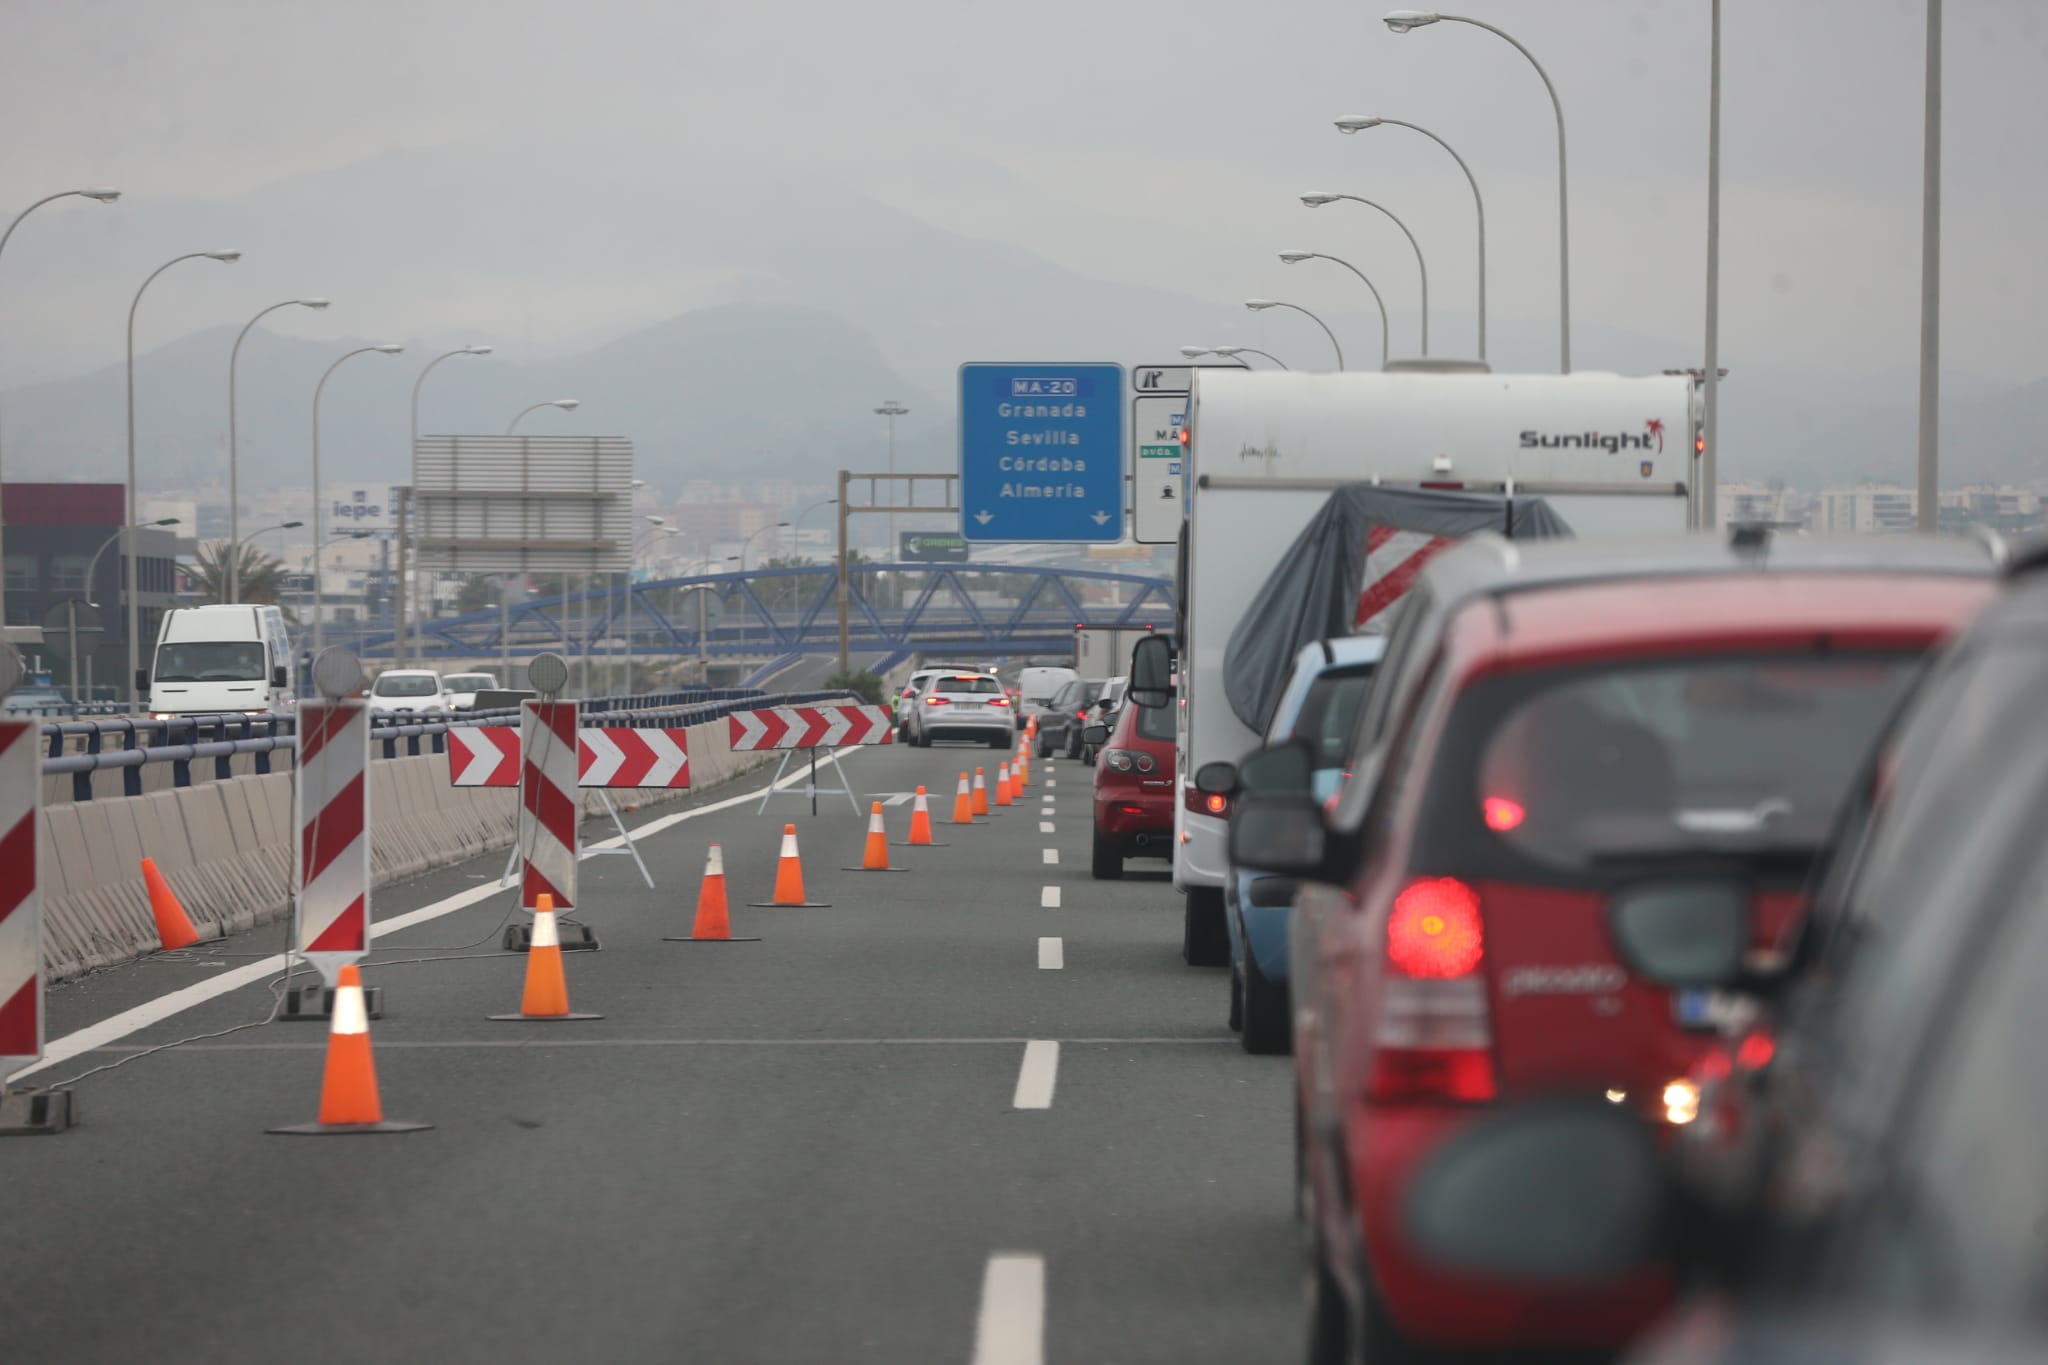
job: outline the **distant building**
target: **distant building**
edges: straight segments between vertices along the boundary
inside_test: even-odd
[[[1785,490],[1748,483],[1728,483],[1717,486],[1718,513],[1722,523],[1778,523],[1784,520]]]
[[[1812,529],[1825,533],[1850,534],[1910,532],[1917,526],[1917,490],[1894,485],[1866,484],[1853,487],[1825,489],[1820,493]]]
[[[2044,522],[2040,493],[2034,489],[2009,486],[1972,485],[1941,492],[1939,504],[1943,521],[1959,520],[2004,531],[2040,530]]]
[[[0,514],[4,514],[5,634],[24,654],[33,673],[47,673],[60,688],[73,681],[68,651],[55,639],[45,644],[40,628],[51,609],[70,598],[92,604],[101,629],[93,648],[82,651],[77,673],[81,684],[90,680],[99,696],[127,696],[126,559],[118,538],[125,519],[125,487],[121,484],[9,483],[0,488]],[[154,642],[161,613],[172,605],[175,582],[175,528],[143,527],[137,530],[139,623],[145,659]]]

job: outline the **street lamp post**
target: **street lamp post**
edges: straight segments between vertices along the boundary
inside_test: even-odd
[[[313,501],[313,523],[315,544],[312,572],[314,584],[314,652],[317,657],[324,647],[324,593],[322,552],[328,542],[323,539],[324,513],[320,457],[320,404],[327,380],[342,363],[355,356],[368,353],[397,354],[404,352],[402,345],[388,343],[351,349],[329,365],[316,385],[312,408],[311,468]]]
[[[669,526],[665,517],[650,514],[645,517],[651,528],[636,536],[630,549],[628,572],[626,576],[624,611],[625,631],[624,695],[632,696],[632,671],[634,628],[633,608],[634,578],[639,553],[650,537],[660,535],[680,535],[679,529]]]
[[[1382,317],[1382,367],[1384,368],[1389,357],[1389,320],[1383,299],[1371,280],[1359,269],[1346,260],[1322,253],[1291,250],[1279,253],[1279,257],[1284,263],[1293,264],[1312,259],[1323,259],[1342,265],[1359,278],[1373,295]]]
[[[1486,246],[1483,196],[1468,165],[1451,145],[1429,129],[1403,120],[1370,116],[1348,116],[1335,121],[1335,126],[1344,133],[1351,134],[1382,125],[1404,127],[1428,137],[1451,155],[1465,175],[1474,195],[1477,218],[1477,262],[1478,358],[1483,362],[1487,359],[1486,290]]]
[[[105,203],[113,202],[119,199],[121,191],[110,188],[70,190],[46,196],[32,203],[19,212],[0,236],[0,255],[4,255],[4,250],[14,231],[22,221],[37,209],[58,200],[70,197],[82,197]],[[0,572],[0,632],[4,632],[6,621],[4,572]],[[0,510],[0,555],[4,555],[4,510]],[[0,469],[0,488],[4,488],[4,469]]]
[[[1215,355],[1227,358],[1234,357],[1240,354],[1254,354],[1270,360],[1284,371],[1290,368],[1276,356],[1266,351],[1244,346],[1197,347],[1193,346],[1183,346],[1179,349],[1182,355],[1192,360],[1204,355]]]
[[[282,300],[259,311],[241,329],[231,350],[229,394],[230,442],[229,467],[229,543],[236,553],[230,555],[227,597],[230,602],[239,601],[239,550],[238,431],[237,379],[239,351],[247,335],[264,316],[283,308],[297,306],[322,311],[331,305],[325,297]]]
[[[909,409],[894,399],[889,399],[881,406],[874,409],[875,414],[886,416],[888,427],[888,471],[893,476],[896,471],[896,460],[894,430],[895,419],[908,413]],[[894,556],[897,543],[895,513],[889,513],[886,518],[886,527],[891,556]]]
[[[545,401],[533,404],[521,410],[508,424],[505,432],[508,436],[513,434],[520,421],[529,414],[544,408],[554,408],[566,411],[575,411],[580,405],[580,400],[572,398]]]
[[[397,541],[397,588],[392,595],[394,606],[394,662],[401,667],[406,663],[407,601],[409,590],[406,572],[406,550],[405,503],[409,503],[411,494],[409,486],[401,495],[401,505]],[[493,348],[487,345],[473,345],[452,350],[436,356],[425,365],[416,379],[411,398],[411,439],[413,448],[408,460],[415,460],[419,435],[419,405],[421,389],[428,375],[443,361],[456,356],[475,356],[492,354]]]
[[[94,589],[94,585],[98,563],[104,552],[125,534],[127,528],[123,527],[112,534],[98,547],[89,561],[85,577],[85,590],[88,595],[87,605],[97,609],[100,604],[89,599]],[[154,520],[144,525],[148,527],[167,527],[180,524],[181,518],[172,517]]]
[[[501,670],[509,679],[510,673],[509,642],[511,575],[506,575],[500,586],[501,628]],[[554,408],[571,413],[580,406],[580,400],[572,398],[547,400],[527,406],[518,412],[507,425],[505,435],[512,435],[519,424],[527,415],[543,408]],[[586,682],[588,672],[586,643]],[[585,620],[587,625],[587,610]]]
[[[1428,281],[1426,263],[1418,241],[1403,220],[1379,203],[1356,195],[1339,193],[1311,192],[1300,196],[1301,202],[1308,207],[1317,207],[1333,202],[1346,201],[1359,203],[1375,209],[1391,220],[1408,238],[1417,260],[1420,280],[1421,330],[1421,355],[1427,357],[1429,353],[1429,322]]]
[[[1941,130],[1942,98],[1942,0],[1927,0],[1924,91],[1922,260],[1918,410],[1917,529],[1930,533],[1938,528],[1940,241]]]
[[[783,521],[759,528],[744,540],[739,558],[740,571],[743,576],[747,573],[746,557],[752,543],[762,535],[774,530],[791,527],[790,521]],[[747,629],[743,619],[741,642],[743,649],[747,641],[746,636]],[[772,624],[773,608],[769,607],[771,639],[772,644]]]
[[[1336,355],[1338,371],[1342,372],[1345,368],[1341,347],[1334,333],[1320,317],[1306,308],[1291,303],[1260,298],[1245,300],[1245,306],[1252,311],[1262,311],[1276,307],[1291,309],[1311,318],[1324,331],[1331,342]]]
[[[132,300],[127,322],[126,371],[126,509],[124,528],[128,533],[125,580],[127,602],[126,623],[130,683],[137,695],[147,691],[140,679],[140,652],[139,569],[136,543],[132,534],[136,524],[137,498],[135,392],[134,378],[135,322],[140,303],[150,284],[172,266],[187,260],[204,259],[230,263],[240,260],[240,250],[230,250],[183,253],[166,261],[145,278]]]
[[[1463,23],[1489,32],[1513,46],[1537,72],[1550,98],[1555,118],[1558,154],[1560,244],[1560,366],[1563,373],[1571,372],[1570,345],[1569,225],[1566,128],[1561,103],[1556,88],[1542,65],[1522,43],[1504,30],[1482,20],[1458,15],[1400,9],[1385,16],[1384,21],[1396,35],[1440,22]]]

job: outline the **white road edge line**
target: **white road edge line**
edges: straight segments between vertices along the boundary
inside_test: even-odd
[[[982,1283],[972,1365],[1044,1365],[1045,1262],[1041,1254],[1006,1252],[990,1255]]]
[[[1059,861],[1059,854],[1057,849],[1048,848],[1042,851],[1043,863],[1049,865],[1056,865]]]
[[[1058,1041],[1032,1040],[1026,1043],[1013,1098],[1013,1109],[1045,1110],[1051,1107],[1056,1083],[1060,1049]]]
[[[1039,937],[1038,942],[1038,967],[1043,970],[1062,970],[1064,965],[1063,958],[1063,939],[1059,937]]]
[[[166,994],[47,1043],[42,1061],[15,1073],[12,1079],[28,1076],[109,1044],[285,969],[287,957],[279,953]],[[455,894],[411,912],[373,923],[372,940],[430,921],[512,891],[492,881]],[[746,793],[651,821],[633,831],[636,838],[647,837],[694,818],[739,806],[760,798],[760,787]],[[587,858],[593,850],[620,847],[624,841],[617,836],[585,846],[582,856]],[[773,784],[778,790],[808,780],[807,773],[792,772]],[[835,751],[824,761],[837,764],[861,749],[854,747]]]
[[[1061,908],[1062,900],[1062,887],[1050,885],[1042,888],[1041,899],[1041,908]]]
[[[1041,821],[1039,825],[1039,832],[1042,834],[1053,834],[1055,830],[1054,824],[1049,821]]]

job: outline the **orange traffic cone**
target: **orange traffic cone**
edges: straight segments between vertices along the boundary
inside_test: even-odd
[[[972,813],[977,816],[986,816],[991,812],[985,779],[985,768],[977,767],[974,771],[971,793],[971,805]]]
[[[884,822],[882,802],[876,801],[871,804],[871,811],[864,849],[863,861],[860,867],[842,869],[848,871],[904,871],[890,867],[887,850],[888,844]]]
[[[417,1122],[384,1120],[377,1085],[367,1014],[359,969],[353,964],[341,967],[335,992],[318,1119],[315,1123],[270,1129],[271,1133],[297,1135],[381,1133],[426,1130],[433,1125]]]
[[[140,864],[162,949],[174,950],[188,947],[200,941],[200,937],[170,886],[151,858],[144,857]]]
[[[934,841],[926,789],[920,785],[915,792],[909,837],[904,846],[933,847],[948,846]]]
[[[541,892],[537,898],[520,1013],[487,1016],[492,1020],[519,1020],[549,1022],[599,1019],[602,1015],[571,1012],[552,895]]]
[[[709,846],[705,873],[701,884],[692,931],[688,937],[664,936],[664,941],[695,942],[756,942],[759,938],[735,938],[730,931],[729,910],[721,846],[714,843]]]
[[[796,834],[796,825],[785,824],[782,839],[773,899],[765,903],[748,903],[751,908],[829,908],[829,904],[807,901]]]
[[[1013,778],[1019,792],[1029,785],[1031,761],[1029,747],[1021,746],[1013,763]]]
[[[964,771],[960,775],[951,822],[957,825],[973,824],[972,803],[968,775]]]
[[[995,804],[1000,807],[1009,806],[1014,802],[1012,773],[1008,763],[1004,762],[999,765],[998,781],[996,788]]]

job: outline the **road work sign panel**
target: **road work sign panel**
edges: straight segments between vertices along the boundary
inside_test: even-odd
[[[1123,539],[1125,442],[1123,412],[1124,368],[1115,364],[976,364],[960,367],[960,498],[962,535],[968,541],[1111,543]]]

